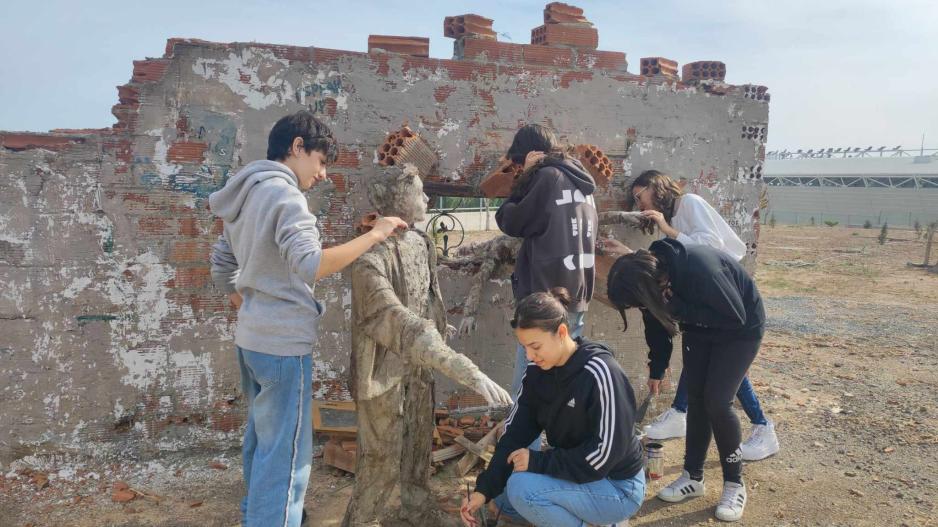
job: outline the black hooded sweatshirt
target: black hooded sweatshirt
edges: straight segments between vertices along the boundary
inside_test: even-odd
[[[705,245],[684,245],[674,239],[663,239],[652,243],[649,249],[668,272],[673,296],[667,305],[674,318],[679,321],[682,331],[711,335],[716,338],[742,340],[761,339],[764,333],[765,313],[761,297],[754,281],[742,266],[732,257],[721,251]],[[649,347],[650,378],[661,379],[669,364],[672,351],[671,337],[657,319],[647,310],[642,309],[646,340]]]
[[[595,181],[576,159],[547,157],[535,172],[523,192],[513,193],[498,210],[495,217],[499,227],[506,235],[524,238],[512,277],[513,295],[519,300],[533,293],[547,291],[555,287],[565,287],[572,297],[571,312],[585,312],[593,294],[594,282],[594,250],[598,227],[598,217],[593,197]]]
[[[636,406],[634,394],[627,377],[608,349],[604,345],[587,341],[581,337],[576,340],[577,349],[565,365],[545,371],[530,362],[523,378],[517,401],[508,416],[505,433],[497,444],[491,463],[477,478],[476,490],[490,500],[502,493],[513,470],[506,458],[515,450],[525,448],[545,430],[551,449],[546,451],[530,451],[529,472],[543,474],[578,483],[597,481],[605,478],[621,480],[633,477],[643,467],[642,448],[634,433]]]

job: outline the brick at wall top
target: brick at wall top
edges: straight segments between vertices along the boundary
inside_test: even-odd
[[[429,57],[429,38],[425,37],[401,36],[375,35],[369,35],[368,40],[368,51],[371,53],[379,49],[389,52],[405,54],[420,57]]]

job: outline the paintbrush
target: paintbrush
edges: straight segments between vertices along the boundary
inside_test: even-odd
[[[636,435],[641,435],[643,432],[641,424],[646,414],[649,407],[651,401],[654,397],[653,393],[649,392],[642,404],[639,407],[636,413],[635,421],[635,431]]]

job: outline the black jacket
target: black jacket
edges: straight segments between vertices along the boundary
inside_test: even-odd
[[[649,249],[667,270],[673,295],[668,305],[669,309],[683,331],[707,334],[723,339],[761,339],[764,333],[765,313],[761,297],[754,281],[742,266],[732,257],[721,251],[705,245],[684,245],[674,239],[664,239],[652,243]],[[650,348],[649,355],[650,378],[661,379],[669,363],[672,350],[671,338],[663,327],[651,313],[642,309],[646,341]]]
[[[532,176],[525,192],[515,193],[505,201],[496,213],[496,221],[500,229],[509,236],[524,238],[512,277],[514,298],[519,300],[535,292],[547,291],[554,287],[566,287],[573,299],[570,311],[585,312],[593,294],[594,282],[594,249],[598,226],[598,217],[593,196],[595,184],[591,176],[577,160],[548,158]]]
[[[531,451],[528,471],[579,483],[591,482],[607,478],[617,480],[628,479],[643,469],[642,448],[634,433],[636,405],[634,393],[626,376],[606,346],[578,338],[576,351],[565,365],[545,371],[530,362],[525,374],[518,399],[507,419],[506,432],[499,441],[490,464],[477,478],[476,489],[489,500],[502,493],[513,469],[506,458],[517,449],[525,448],[545,430],[548,441],[553,448],[544,452]]]

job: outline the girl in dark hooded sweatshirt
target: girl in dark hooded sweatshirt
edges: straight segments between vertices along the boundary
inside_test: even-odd
[[[746,490],[742,480],[741,434],[739,421],[731,406],[738,388],[757,353],[764,331],[765,314],[761,297],[754,282],[733,256],[705,245],[684,245],[672,238],[653,242],[648,250],[641,250],[618,258],[610,270],[608,278],[608,298],[620,311],[625,321],[625,309],[639,308],[649,315],[644,317],[645,323],[674,336],[680,327],[683,331],[683,356],[688,394],[687,431],[685,445],[684,471],[680,477],[658,493],[660,500],[675,502],[704,494],[703,471],[706,454],[712,435],[716,441],[722,467],[724,483],[722,496],[716,510],[717,519],[734,522],[742,517],[746,501]],[[666,368],[670,358],[671,346],[659,346],[652,350],[652,363],[652,380]]]
[[[555,287],[564,287],[572,297],[570,305],[570,332],[574,338],[581,335],[585,313],[593,294],[594,280],[594,252],[598,219],[593,196],[595,182],[580,162],[562,153],[560,143],[549,128],[534,123],[518,129],[506,157],[526,168],[515,183],[511,194],[496,212],[496,221],[500,229],[509,236],[523,238],[512,277],[513,294],[516,302],[535,292],[546,292]],[[518,345],[511,393],[517,393],[527,366],[524,347]]]
[[[596,525],[616,524],[632,516],[643,503],[645,487],[641,444],[634,434],[635,400],[633,391],[624,372],[604,345],[572,337],[568,322],[570,297],[564,289],[558,288],[548,293],[535,293],[520,301],[511,324],[529,359],[517,400],[508,417],[504,434],[498,442],[491,463],[477,478],[475,490],[463,503],[461,514],[465,526],[479,527],[474,513],[494,498],[502,514],[521,517],[537,526],[552,527],[581,527],[584,522]],[[543,430],[552,449],[543,452],[526,448]]]

